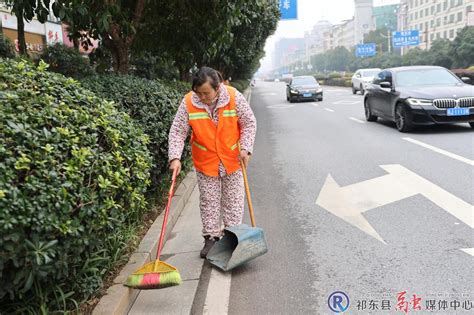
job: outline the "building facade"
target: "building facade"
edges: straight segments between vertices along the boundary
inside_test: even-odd
[[[363,43],[363,39],[364,35],[375,29],[374,21],[373,16],[373,0],[354,0],[355,7],[354,16],[354,28],[355,44]]]
[[[388,30],[395,31],[397,30],[397,17],[400,6],[400,4],[393,4],[389,5],[375,6],[373,9],[373,16],[376,29],[387,28]]]
[[[317,22],[313,27],[311,31],[305,33],[305,38],[304,36],[305,44],[305,58],[309,60],[310,56],[324,52],[324,34],[332,29],[332,25],[329,21],[323,20]]]
[[[282,38],[275,43],[275,48],[273,56],[273,68],[276,69],[286,66],[288,66],[298,58],[298,57],[302,59],[304,56],[305,48],[305,43],[304,38]]]
[[[399,30],[418,30],[420,34],[420,44],[419,48],[424,49],[429,49],[433,41],[437,39],[446,39],[453,40],[459,30],[468,25],[469,18],[474,10],[474,0],[403,0],[401,4],[398,21],[398,26]]]
[[[29,22],[25,22],[25,38],[28,52],[34,54],[40,54],[46,45],[52,45],[56,43],[63,43],[63,33],[60,21],[54,15],[50,14],[47,21],[44,24],[35,19]],[[18,53],[19,49],[17,23],[17,17],[11,14],[11,10],[4,2],[0,1],[1,31],[4,35],[14,43],[15,49]]]

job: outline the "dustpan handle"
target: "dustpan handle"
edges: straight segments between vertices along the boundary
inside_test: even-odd
[[[256,223],[255,220],[253,207],[250,192],[247,175],[246,168],[241,159],[240,162],[244,179],[244,184],[246,193],[246,197],[248,204],[249,211],[251,222],[252,227],[256,227]],[[238,144],[239,153],[240,155],[240,144]]]
[[[173,172],[171,186],[168,195],[168,200],[167,205],[165,209],[164,217],[162,226],[160,236],[157,252],[157,255],[156,260],[158,261],[160,257],[163,246],[166,229],[169,213],[170,208],[176,182],[177,173],[177,169],[176,168]]]

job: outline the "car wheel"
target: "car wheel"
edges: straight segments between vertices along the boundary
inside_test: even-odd
[[[469,122],[469,125],[472,127],[470,128],[474,128],[474,122]]]
[[[409,117],[405,107],[401,104],[396,105],[395,114],[395,120],[396,126],[398,131],[403,132],[408,132],[412,130],[413,128],[412,122],[410,117]]]
[[[362,85],[361,84],[360,89],[361,95],[364,95],[365,93],[365,91]]]
[[[353,85],[352,86],[352,93],[355,94],[357,93],[357,91]]]
[[[323,101],[323,97],[322,95],[319,99],[319,101]]]
[[[372,114],[371,108],[369,103],[367,99],[366,99],[364,103],[364,108],[366,120],[370,122],[376,122],[378,117]]]
[[[289,101],[290,101],[290,99],[288,95],[287,94],[286,100]]]

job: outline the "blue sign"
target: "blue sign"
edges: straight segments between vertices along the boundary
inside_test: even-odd
[[[279,6],[281,14],[281,20],[297,19],[297,0],[279,0]]]
[[[392,41],[393,47],[414,46],[416,46],[420,44],[419,34],[419,30],[410,30],[406,31],[397,31],[392,33]]]
[[[376,44],[374,43],[369,43],[365,44],[357,44],[355,52],[357,57],[367,57],[376,55]]]

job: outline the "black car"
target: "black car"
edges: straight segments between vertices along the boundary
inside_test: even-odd
[[[425,125],[455,123],[468,123],[474,129],[474,86],[465,83],[447,69],[436,66],[410,66],[383,70],[377,75],[369,86],[364,101],[365,116],[368,121],[376,121],[378,117],[384,118],[395,122],[398,130],[402,132],[408,132],[416,125]]]
[[[287,84],[287,91],[286,93],[287,97],[287,101],[293,102],[298,101],[307,100],[318,101],[316,100],[323,101],[323,92],[322,88],[314,77],[310,76],[297,76],[293,77],[289,84]]]

